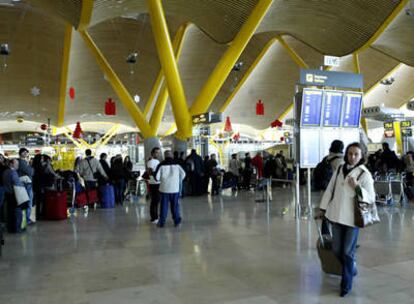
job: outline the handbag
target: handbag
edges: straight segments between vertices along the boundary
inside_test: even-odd
[[[94,179],[99,180],[101,177],[101,175],[99,171],[96,171],[94,172],[91,166],[90,162],[88,158],[86,158],[87,161],[90,169],[92,173]]]
[[[372,204],[367,203],[360,200],[361,190],[357,189],[355,197],[354,212],[354,225],[360,228],[364,228],[380,222],[380,220],[375,202]],[[364,171],[362,171],[358,177],[357,180],[363,175]]]
[[[17,204],[17,206],[20,206],[22,204],[30,201],[30,199],[25,187],[21,186],[13,186],[15,196]]]

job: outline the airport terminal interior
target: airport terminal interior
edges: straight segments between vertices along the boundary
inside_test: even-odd
[[[118,303],[219,304],[336,303],[414,303],[414,142],[412,126],[414,119],[414,0],[343,0],[339,1],[269,0],[0,0],[0,303],[85,304]]]

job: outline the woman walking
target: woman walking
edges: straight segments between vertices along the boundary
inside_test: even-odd
[[[332,224],[332,229],[333,241],[332,248],[334,253],[342,264],[342,275],[340,296],[344,297],[351,291],[353,278],[357,273],[355,253],[359,230],[355,225],[354,218],[354,212],[355,196],[359,195],[361,201],[371,204],[375,204],[375,198],[374,181],[369,171],[365,166],[365,153],[360,143],[352,143],[346,149],[344,160],[346,164],[339,166],[333,175],[321,201],[320,210],[316,217],[321,218],[325,216]]]

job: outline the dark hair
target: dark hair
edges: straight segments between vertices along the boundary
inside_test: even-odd
[[[383,149],[385,150],[389,149],[389,144],[387,142],[383,142],[382,145]]]
[[[23,147],[19,149],[19,155],[20,155],[25,152],[29,152],[27,148]]]
[[[332,142],[329,151],[329,152],[336,153],[343,153],[344,145],[344,143],[340,140],[335,140],[333,141]]]
[[[352,147],[355,147],[360,149],[361,151],[361,159],[359,162],[356,166],[359,166],[365,163],[366,161],[366,151],[365,146],[364,146],[358,142],[355,142],[348,145],[345,151],[344,160],[346,164],[349,164],[347,157],[349,149]]]
[[[91,156],[92,155],[92,151],[90,149],[86,149],[85,152],[86,156]]]
[[[100,155],[100,159],[104,159],[107,155],[106,153],[101,153]]]
[[[157,150],[161,150],[160,149],[159,147],[154,147],[151,151],[151,155],[153,155]]]

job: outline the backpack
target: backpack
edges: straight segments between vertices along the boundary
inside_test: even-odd
[[[327,155],[316,167],[313,172],[313,189],[316,190],[326,190],[327,187],[333,174],[333,170],[331,164],[332,161],[340,157],[336,156],[330,159],[329,160]]]

